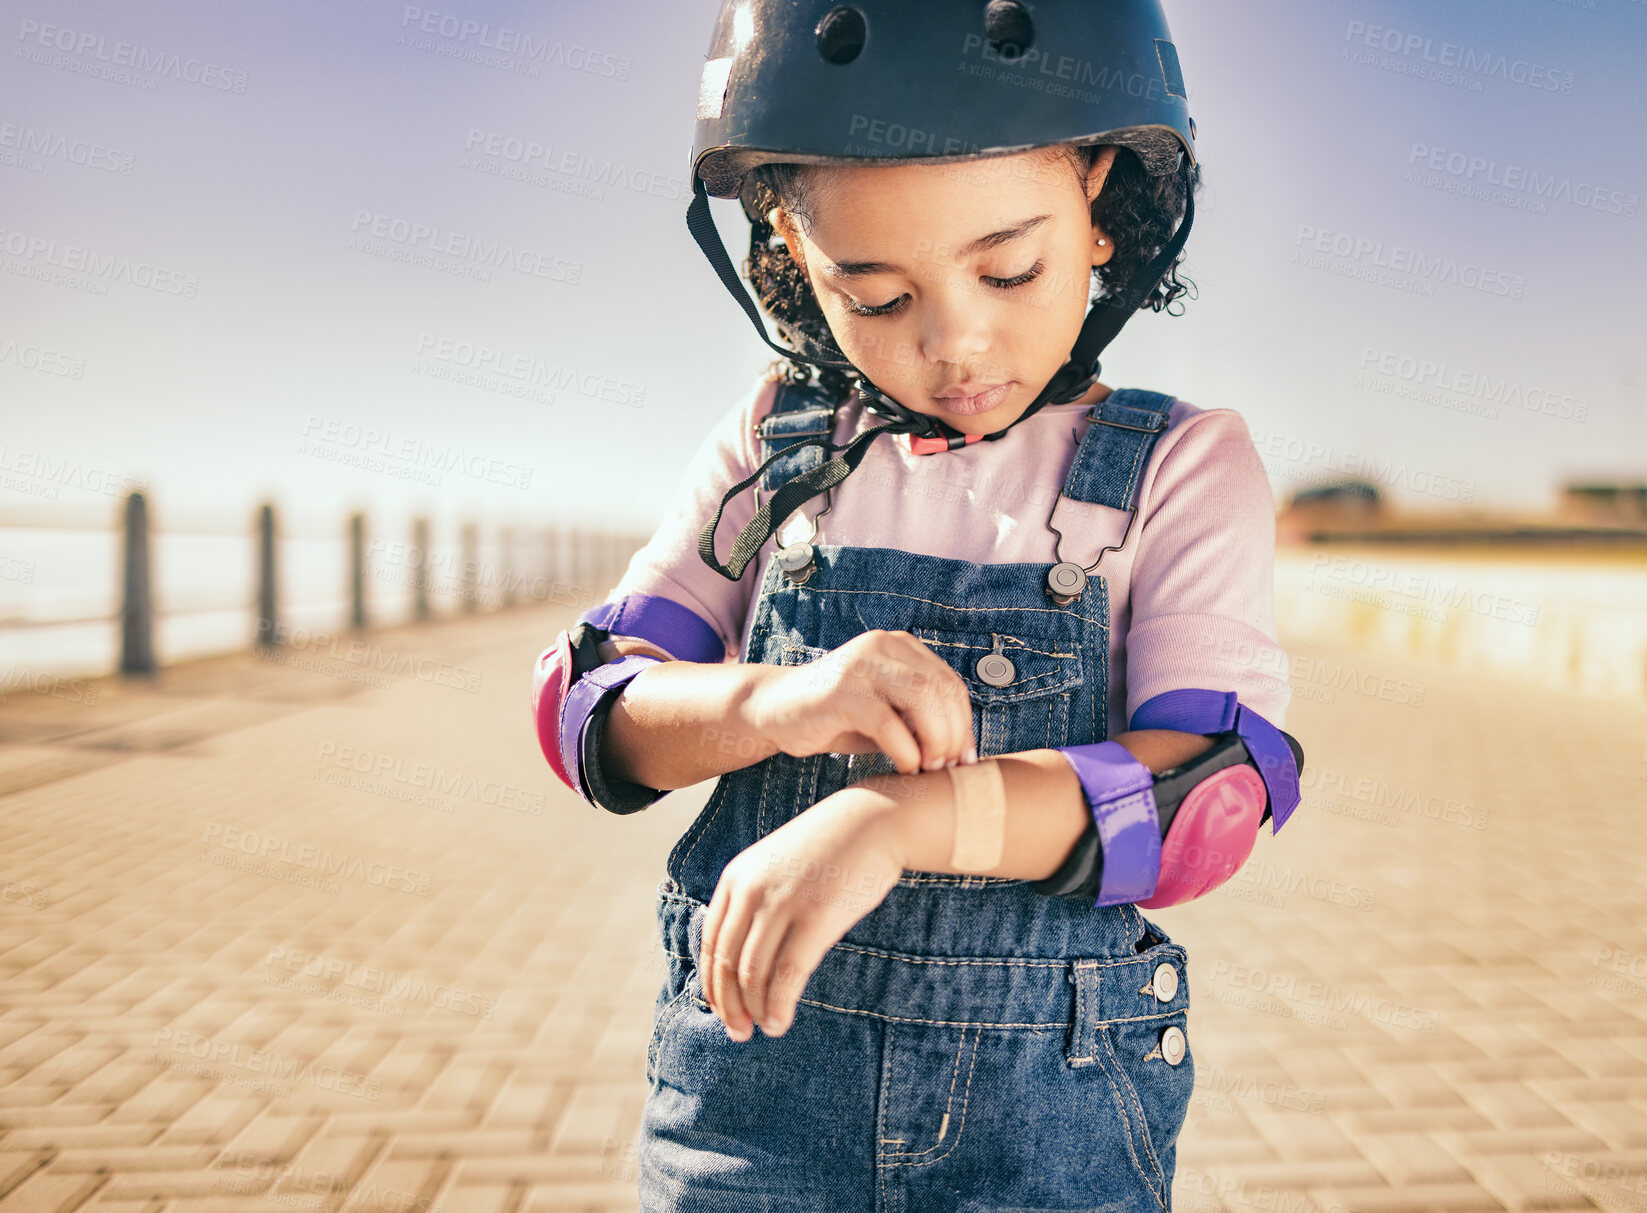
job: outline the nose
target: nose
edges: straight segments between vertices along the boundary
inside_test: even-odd
[[[930,362],[970,367],[982,361],[991,344],[988,310],[977,296],[947,284],[942,286],[929,286],[925,294],[920,343],[921,353]]]

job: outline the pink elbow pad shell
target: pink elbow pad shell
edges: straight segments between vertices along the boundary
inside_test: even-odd
[[[1246,862],[1256,841],[1267,794],[1261,775],[1249,765],[1239,765],[1219,770],[1196,786],[1181,803],[1162,844],[1159,875],[1153,895],[1135,903],[1144,909],[1164,908],[1200,897],[1227,881]]]
[[[569,773],[560,750],[560,724],[561,710],[571,685],[574,666],[569,633],[563,630],[554,643],[541,653],[534,668],[532,706],[540,748],[555,774],[574,791],[579,789]]]

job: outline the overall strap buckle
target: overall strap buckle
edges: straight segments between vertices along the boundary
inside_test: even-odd
[[[781,381],[771,409],[755,428],[759,449],[757,463],[763,462],[775,454],[796,446],[806,438],[829,438],[833,432],[838,401],[815,385],[799,385]],[[763,492],[769,495],[800,474],[826,462],[826,452],[816,444],[800,446],[789,458],[779,459],[765,471],[753,489],[756,508],[761,506]]]
[[[1089,574],[1095,571],[1106,553],[1126,547],[1136,517],[1138,488],[1158,436],[1167,428],[1169,411],[1176,398],[1166,394],[1138,389],[1118,389],[1088,410],[1089,429],[1079,442],[1060,494],[1048,516],[1047,526],[1056,537],[1055,562],[1047,574],[1045,591],[1056,605],[1067,606],[1082,596]],[[1128,519],[1120,543],[1102,548],[1090,566],[1062,559],[1060,552],[1063,534],[1051,521],[1064,497],[1125,511]]]

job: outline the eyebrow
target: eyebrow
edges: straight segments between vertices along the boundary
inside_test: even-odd
[[[1010,227],[982,236],[959,249],[955,255],[959,259],[996,247],[1028,234],[1053,217],[1049,214],[1042,214],[1022,221]],[[847,279],[885,273],[901,273],[902,268],[889,262],[875,261],[859,261],[857,262],[825,263],[821,268],[824,273],[837,279]]]

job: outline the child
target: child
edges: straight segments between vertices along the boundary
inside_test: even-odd
[[[675,508],[609,597],[540,656],[532,699],[543,752],[567,785],[613,813],[643,809],[669,790],[720,776],[708,803],[670,853],[657,904],[668,969],[655,1009],[639,1158],[643,1209],[741,1210],[1170,1209],[1177,1140],[1194,1082],[1185,949],[1139,912],[1206,894],[1244,863],[1263,819],[1278,829],[1297,802],[1298,749],[1279,729],[1289,694],[1272,612],[1273,496],[1241,416],[1098,381],[1097,354],[1139,305],[1162,310],[1186,289],[1174,274],[1199,176],[1177,57],[1156,0],[837,5],[822,16],[794,0],[726,0],[702,77],[689,226],[767,339],[710,222],[706,195],[739,196],[754,226],[747,272],[787,340],[793,370],[755,385],[697,450]],[[1086,313],[1094,274],[1104,297]]]

